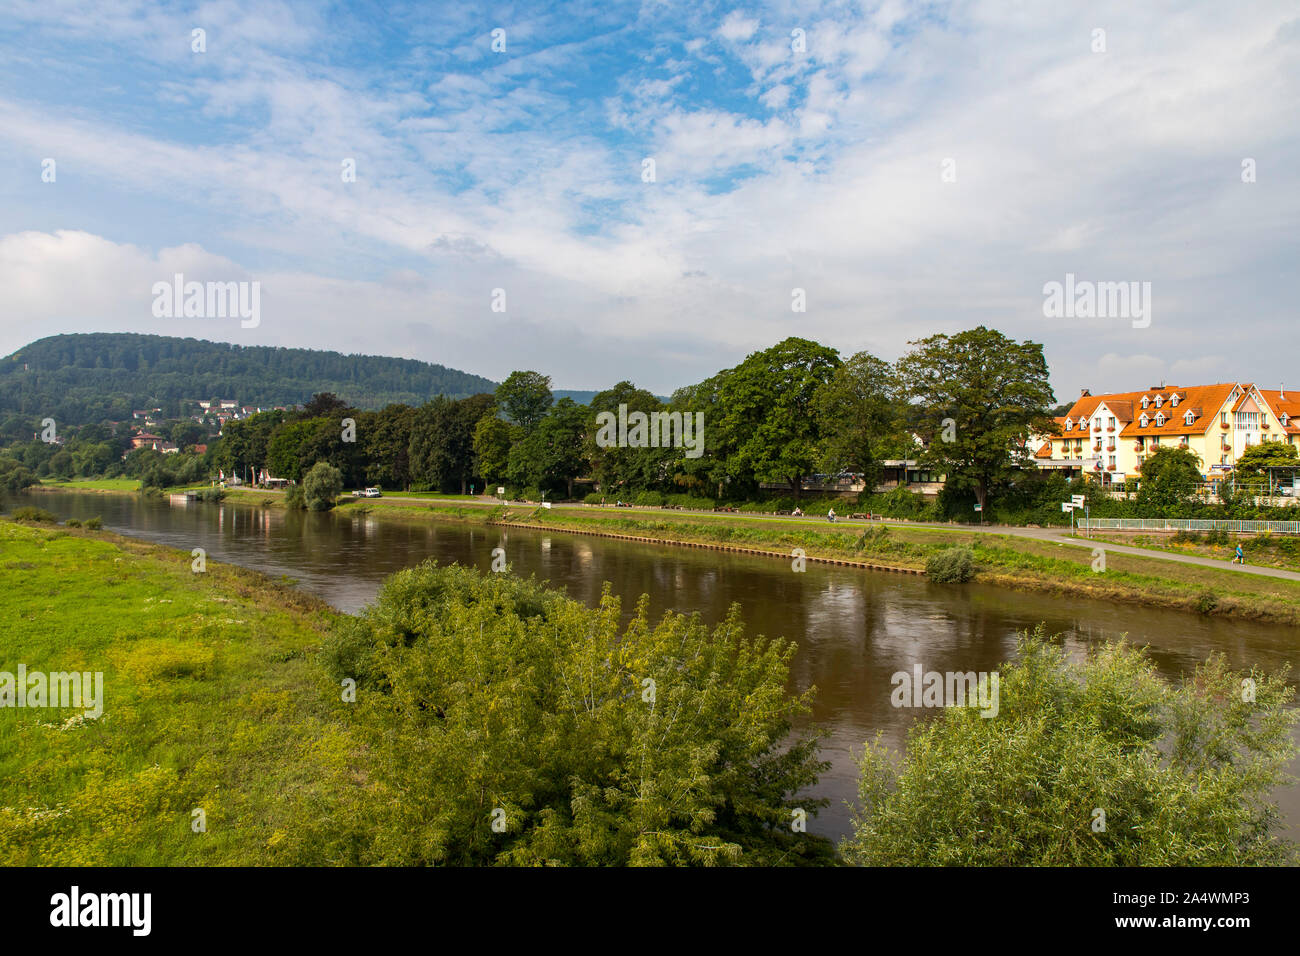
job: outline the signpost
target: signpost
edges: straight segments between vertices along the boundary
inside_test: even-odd
[[[1061,502],[1061,508],[1063,512],[1069,512],[1071,516],[1071,535],[1073,536],[1075,532],[1073,511],[1082,507],[1085,511],[1085,518],[1089,516],[1090,510],[1086,503],[1085,495],[1073,495],[1070,502]],[[1090,526],[1089,528],[1089,538],[1090,536]]]

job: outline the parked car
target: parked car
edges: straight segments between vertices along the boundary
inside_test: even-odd
[[[377,498],[382,497],[382,493],[380,489],[375,487],[365,488],[363,493],[363,497],[370,498]]]

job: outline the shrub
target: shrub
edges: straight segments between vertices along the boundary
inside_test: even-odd
[[[1207,615],[1213,612],[1218,607],[1218,597],[1212,590],[1204,590],[1197,596],[1196,607],[1199,613]]]
[[[291,485],[285,493],[284,500],[287,508],[294,510],[301,510],[306,508],[304,493],[303,489],[301,485]]]
[[[57,519],[55,515],[46,510],[35,507],[26,506],[15,509],[11,515],[12,519],[18,521],[44,522],[49,523],[57,523]]]
[[[607,591],[594,609],[530,580],[427,563],[389,577],[372,607],[339,623],[324,647],[324,659],[336,678],[353,677],[366,692],[354,718],[358,750],[365,755],[370,801],[360,818],[374,827],[342,842],[364,863],[400,865],[782,865],[830,862],[830,843],[789,828],[791,796],[815,785],[823,766],[818,755],[819,732],[794,726],[810,709],[810,695],[794,696],[787,688],[794,648],[783,641],[746,636],[738,607],[712,630],[696,617],[669,615],[652,624],[644,599],[628,622],[619,601]],[[493,793],[507,827],[484,839],[482,793]],[[647,684],[659,698],[657,710],[643,706]],[[800,798],[810,815],[830,801]],[[689,713],[690,721],[658,716]]]
[[[938,583],[961,583],[971,580],[974,576],[974,562],[972,550],[964,547],[954,547],[945,549],[930,557],[927,561],[925,570],[928,577]]]
[[[99,515],[86,520],[84,524],[84,527],[89,530],[100,530],[102,527],[102,519]]]
[[[72,528],[80,528],[83,526],[81,521],[74,518],[70,518],[65,521],[65,527]]]
[[[317,462],[304,478],[302,483],[304,504],[311,511],[325,511],[334,507],[337,497],[342,493],[343,487],[342,473],[339,469],[326,462]]]
[[[1231,672],[1223,655],[1215,655],[1176,685],[1165,683],[1144,651],[1122,643],[1097,647],[1081,662],[1040,630],[1021,639],[1015,660],[1001,665],[996,719],[985,719],[970,705],[944,707],[934,720],[916,721],[907,737],[905,757],[877,742],[868,745],[860,762],[859,805],[843,855],[850,864],[869,866],[1246,866],[1295,864],[1296,854],[1276,804],[1277,790],[1296,751],[1290,732],[1295,718],[1287,706],[1294,697],[1285,667],[1276,674],[1253,673],[1257,690],[1251,702],[1242,701],[1242,673]],[[1106,809],[1105,830],[1094,832],[1095,806]]]

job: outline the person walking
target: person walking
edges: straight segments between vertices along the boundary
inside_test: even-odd
[[[1244,565],[1244,550],[1239,542],[1236,547],[1233,563]]]

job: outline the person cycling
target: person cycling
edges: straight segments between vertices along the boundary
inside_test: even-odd
[[[792,512],[792,516],[802,516],[804,514],[800,508],[796,506]]]
[[[833,522],[835,521],[836,515],[832,507],[828,512],[828,521]]]

